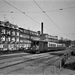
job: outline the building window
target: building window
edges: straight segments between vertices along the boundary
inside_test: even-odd
[[[32,42],[28,40],[24,40],[24,43],[30,43]]]
[[[1,34],[5,34],[5,29],[2,29]]]
[[[1,41],[5,41],[5,36],[2,36],[1,39]]]
[[[23,41],[24,40],[20,40],[21,44]]]
[[[15,42],[15,37],[14,38],[13,36],[12,41]]]
[[[17,37],[16,42],[19,42],[19,38],[18,39]]]
[[[16,35],[19,36],[19,32],[17,32]]]
[[[10,41],[10,37],[8,37],[8,41]]]
[[[10,42],[10,37],[7,37],[6,40],[8,42]]]
[[[8,30],[7,29],[7,34],[10,35],[10,31]]]
[[[28,35],[24,35],[24,38],[29,38],[29,36]]]
[[[20,37],[23,37],[23,35],[20,35]]]
[[[12,35],[15,35],[15,31],[14,32],[13,30]]]

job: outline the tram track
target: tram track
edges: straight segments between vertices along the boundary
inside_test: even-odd
[[[22,55],[23,54],[19,55],[15,57],[15,56],[11,58],[11,55],[9,59],[7,58],[6,60],[6,58],[2,60],[0,60],[0,64],[4,63],[9,62],[20,60],[26,59],[30,58],[29,59],[33,59],[38,58],[37,55],[39,54],[30,55],[32,54],[28,54],[24,55],[26,54]],[[39,56],[40,58],[42,56],[43,57],[42,53],[41,55],[40,53]],[[47,54],[46,52],[45,54]],[[45,56],[45,55],[44,54],[44,56]],[[34,57],[32,57],[32,56],[33,56]],[[11,59],[11,60],[10,61],[10,59]],[[30,57],[30,56],[31,56],[31,57]]]
[[[35,65],[36,62],[39,64],[41,63],[45,65],[39,66],[37,65],[38,67],[41,67],[42,69],[45,69],[51,65],[56,62],[55,61],[60,60],[58,59],[54,61],[52,61],[53,58],[55,58],[56,56],[50,58],[44,59],[44,58],[43,59],[40,59],[38,60],[37,59],[32,62],[35,62],[35,63],[32,64],[31,62],[30,62],[32,65],[29,64],[25,66],[26,67],[26,66],[37,66]],[[18,69],[12,71],[6,74],[9,74],[13,72],[18,71],[24,69],[24,67],[18,68]],[[44,61],[47,61],[47,63],[44,63]],[[48,62],[47,60],[49,60],[50,62]],[[40,62],[37,62],[37,61],[40,61]],[[43,62],[41,62],[42,60]],[[51,59],[49,60],[49,59]],[[37,61],[36,61],[37,60]],[[50,60],[51,60],[51,61]]]
[[[32,55],[28,53],[15,53],[17,54],[13,54],[3,55],[0,56],[0,60],[7,59],[8,57],[8,59],[16,57],[26,56],[27,55]]]
[[[32,57],[28,55],[29,56],[21,56],[21,57],[17,59],[18,58],[12,59],[14,60],[7,61],[8,65],[7,65],[0,67],[0,70],[7,69],[8,68],[17,66],[21,65],[23,66],[18,67],[20,68],[14,68],[13,70],[11,69],[12,70],[8,72],[5,74],[9,74],[13,72],[18,71],[25,68],[25,67],[30,66],[37,66],[43,69],[45,69],[51,65],[53,65],[56,61],[60,60],[62,56],[61,57],[54,55],[47,54],[49,55],[42,54],[44,55],[41,54],[37,55],[39,54],[34,54]],[[12,64],[9,64],[9,63],[13,62]],[[24,67],[22,64],[25,64]],[[6,61],[4,62],[5,64],[6,62]],[[14,63],[15,61],[17,63]],[[0,63],[1,65],[3,64],[1,63]],[[42,63],[42,65],[38,65],[41,64]]]
[[[27,57],[23,55],[23,56],[19,56],[19,58],[16,57],[16,58],[14,58],[11,60],[4,61],[2,62],[0,61],[1,66],[3,64],[4,65],[4,62],[6,64],[6,63],[10,63],[10,64],[6,65],[6,66],[0,67],[0,69],[7,68],[7,67],[14,66],[14,65],[21,64],[21,63],[25,63],[26,62],[32,61],[36,63],[38,62],[39,63],[43,61],[48,60],[57,56],[56,55],[51,55],[51,56],[42,56],[41,54],[39,56],[42,56],[42,57],[37,57],[37,56],[34,56],[34,58]],[[15,62],[15,63],[12,63],[12,62]],[[51,56],[53,56],[51,57]],[[40,60],[41,60],[41,61]],[[11,63],[12,63],[12,64]]]
[[[7,61],[7,63],[10,63],[10,64],[4,66],[4,63],[6,64],[6,61],[5,62],[3,62],[3,66],[2,67],[0,67],[0,69],[8,68],[7,67],[14,66],[14,65],[22,64],[22,63],[25,63],[31,61],[41,60],[44,59],[44,57],[39,57],[34,59],[33,58],[31,59],[31,58],[22,58],[22,59],[19,59],[17,60],[15,59],[15,60],[13,60],[13,63],[11,64],[12,61],[10,60],[10,61]],[[51,58],[55,57],[55,56],[53,56]],[[45,57],[48,57],[48,56],[45,56]],[[2,63],[0,63],[2,65]],[[15,61],[16,61],[16,62]],[[15,63],[14,63],[15,62]]]

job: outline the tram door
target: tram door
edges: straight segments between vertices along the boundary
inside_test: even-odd
[[[47,49],[47,42],[41,41],[40,40],[39,45],[40,52],[45,52]]]
[[[31,47],[36,50],[39,50],[39,41],[33,41]]]

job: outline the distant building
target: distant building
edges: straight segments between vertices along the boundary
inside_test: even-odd
[[[71,47],[75,47],[75,40],[73,41],[71,41]]]
[[[27,48],[31,46],[32,41],[47,40],[45,41],[56,42],[58,41],[58,36],[54,36],[46,34],[43,34],[43,25],[42,28],[42,35],[40,31],[36,32],[37,31],[30,30],[23,28],[19,27],[16,25],[9,23],[9,21],[5,21],[7,22],[0,21],[0,50],[18,50],[20,48]]]
[[[58,36],[54,36],[46,34],[44,34],[41,36],[42,40],[44,40],[52,42],[58,42]]]
[[[6,22],[0,21],[0,44],[3,44],[3,50],[7,50],[9,48],[8,45],[10,46],[10,44],[16,44],[17,37],[19,40],[19,33],[18,26],[16,25],[14,25],[8,22],[9,21]],[[18,42],[19,42],[19,41],[18,40]]]
[[[13,50],[24,47],[25,48],[32,46],[31,45],[31,40],[39,40],[40,38],[40,34],[37,34],[39,33],[31,30],[29,30],[22,28],[21,28],[16,25],[9,23],[9,21],[3,22],[4,21],[0,21],[0,50],[9,50],[7,49]]]

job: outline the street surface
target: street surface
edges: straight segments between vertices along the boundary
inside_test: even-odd
[[[70,65],[70,61],[73,61],[71,63],[75,63],[73,62],[75,62],[75,57],[73,56],[70,57],[69,60],[68,59],[66,63],[68,63],[66,66],[65,64],[66,67],[62,68],[61,69],[60,63],[61,57],[60,57],[56,55],[52,55],[49,53],[35,54],[30,54],[26,53],[22,55],[22,53],[20,54],[19,52],[19,55],[17,54],[18,55],[14,54],[10,55],[6,55],[7,58],[8,59],[4,58],[4,56],[0,56],[0,74],[6,74],[4,75],[8,74],[6,75],[10,74],[14,74],[12,75],[19,74],[23,74],[26,75],[24,74],[30,75],[30,74],[34,75],[32,74],[36,75],[34,74],[40,75],[38,74],[43,75],[58,74],[56,75],[62,74],[66,74],[70,75],[74,74],[75,75],[75,72],[72,70],[68,68],[70,67],[67,67],[67,66],[69,63]],[[3,57],[3,59],[1,58]],[[72,67],[72,64],[71,65]]]

